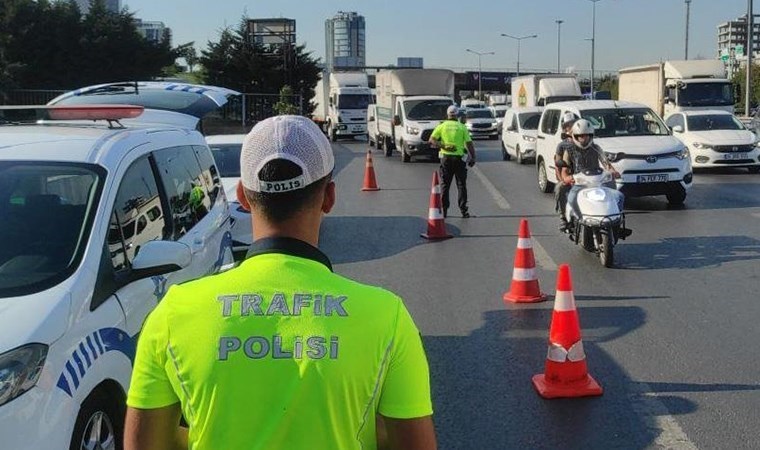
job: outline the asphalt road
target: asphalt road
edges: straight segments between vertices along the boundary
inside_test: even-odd
[[[552,196],[538,192],[534,166],[502,161],[497,141],[477,141],[478,164],[469,174],[471,219],[461,219],[454,205],[446,224],[454,239],[432,243],[418,236],[425,230],[432,173],[438,164],[426,162],[401,163],[400,157],[386,158],[376,151],[372,152],[380,192],[361,192],[366,144],[358,141],[334,143],[339,203],[323,224],[321,245],[341,273],[360,281],[385,286],[403,297],[421,331],[430,363],[436,426],[440,449],[569,448],[599,449],[680,448],[757,448],[760,433],[759,328],[760,310],[760,176],[737,169],[697,174],[684,209],[668,209],[664,198],[629,199],[626,203],[628,225],[635,233],[616,248],[615,268],[605,270],[594,255],[584,251],[558,232]],[[570,400],[542,400],[532,388],[531,377],[543,370],[557,269],[558,263],[570,264],[590,374],[606,389],[602,397]],[[530,305],[505,305],[501,297],[510,284],[520,218],[530,221],[541,289],[550,295],[549,301]]]

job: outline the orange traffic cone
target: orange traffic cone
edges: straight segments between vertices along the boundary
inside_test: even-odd
[[[578,314],[576,308],[568,264],[562,264],[559,269],[554,307],[550,329],[548,350],[544,374],[535,375],[532,379],[533,384],[540,396],[547,398],[580,397],[602,395],[604,389],[588,374],[586,359],[581,336]]]
[[[438,171],[434,171],[433,175],[427,225],[427,232],[420,236],[430,240],[438,240],[451,238],[453,236],[447,233],[443,214],[441,192]]]
[[[362,191],[375,191],[380,190],[377,184],[371,153],[371,150],[367,152],[365,166],[365,171],[363,184]]]
[[[512,281],[509,292],[505,293],[503,296],[504,301],[519,303],[528,303],[544,301],[547,298],[545,294],[541,292],[535,269],[535,261],[532,246],[532,242],[527,219],[522,219],[520,224],[517,248],[516,250]]]

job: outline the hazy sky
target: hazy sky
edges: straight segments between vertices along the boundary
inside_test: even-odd
[[[173,30],[174,45],[195,40],[197,49],[204,48],[209,40],[217,42],[220,30],[227,26],[236,26],[242,16],[257,18],[280,17],[296,19],[297,41],[319,58],[325,57],[324,20],[339,11],[355,11],[366,17],[367,65],[395,64],[397,56],[423,56],[426,67],[447,67],[456,70],[477,70],[478,56],[465,52],[466,47],[481,52],[493,51],[497,54],[482,56],[483,70],[514,70],[517,59],[517,42],[499,35],[503,33],[519,36],[538,34],[538,38],[522,40],[520,58],[521,69],[555,69],[557,64],[557,19],[565,20],[561,27],[561,66],[586,70],[590,68],[591,42],[584,39],[592,36],[592,3],[588,0],[381,0],[377,1],[343,0],[275,0],[248,2],[236,0],[122,0],[122,4],[142,19],[162,21]],[[601,71],[655,62],[661,59],[684,59],[685,0],[600,0],[596,5],[596,70]],[[717,25],[746,13],[747,0],[691,0],[689,57],[715,57],[717,53]]]

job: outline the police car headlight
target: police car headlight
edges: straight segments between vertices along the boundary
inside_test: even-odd
[[[605,200],[606,196],[606,192],[602,189],[597,188],[595,189],[591,189],[585,192],[585,195],[588,199],[592,201],[601,202]]]
[[[700,149],[713,149],[713,145],[702,143],[701,143],[698,142],[693,144],[695,148]]]
[[[414,127],[410,126],[406,126],[406,132],[410,134],[415,135],[419,134],[419,128]]]
[[[536,142],[536,138],[534,137],[525,135],[525,136],[521,137],[524,138],[522,139],[528,142]]]
[[[48,346],[43,344],[30,344],[0,355],[0,405],[7,403],[34,387],[39,379],[42,371],[48,350]]]
[[[689,157],[689,152],[687,147],[685,147],[679,151],[675,156],[677,159],[681,160],[685,159]]]

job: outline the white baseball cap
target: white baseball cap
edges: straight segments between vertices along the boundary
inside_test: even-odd
[[[451,117],[454,116],[456,116],[459,110],[456,105],[452,105],[447,108],[447,115]]]
[[[271,193],[279,193],[293,191],[304,188],[330,174],[334,167],[334,157],[330,143],[317,125],[307,117],[291,115],[283,115],[268,118],[256,124],[244,139],[240,156],[241,182],[246,189],[256,192]],[[296,177],[285,180],[269,181],[260,179],[260,172],[267,163],[278,159],[287,160],[300,167],[302,174]]]

